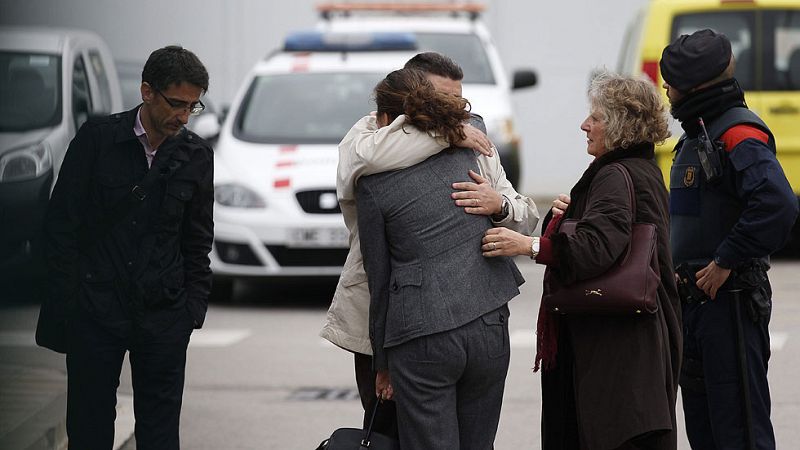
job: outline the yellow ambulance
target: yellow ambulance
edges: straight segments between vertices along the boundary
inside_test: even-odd
[[[747,105],[767,123],[776,138],[778,158],[795,192],[800,196],[800,0],[653,0],[642,8],[632,20],[625,35],[617,69],[622,73],[635,74],[644,73],[660,87],[664,83],[658,67],[663,48],[679,36],[704,28],[710,28],[723,33],[730,39],[737,63],[735,75],[745,92]],[[676,122],[671,126],[673,137],[657,149],[657,159],[668,186],[673,147],[682,131]]]

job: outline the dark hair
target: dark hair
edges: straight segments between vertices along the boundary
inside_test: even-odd
[[[465,109],[469,103],[464,98],[441,92],[436,91],[423,72],[412,69],[404,68],[389,73],[375,88],[374,93],[378,114],[386,113],[391,121],[404,113],[407,118],[407,123],[425,132],[432,132],[445,138],[448,142],[453,143],[466,138],[463,128],[463,122],[469,119],[470,115]]]
[[[460,66],[448,56],[435,52],[424,52],[416,55],[406,62],[404,68],[409,69],[415,69],[426,73],[440,76],[458,81],[463,79],[463,72]]]
[[[198,86],[206,93],[208,89],[209,79],[206,68],[193,52],[176,45],[170,45],[152,52],[145,64],[142,73],[142,81],[147,83],[155,89],[161,91],[166,90],[170,85],[185,82]]]

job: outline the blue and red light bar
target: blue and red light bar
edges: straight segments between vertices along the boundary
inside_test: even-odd
[[[300,31],[291,33],[287,36],[284,42],[284,51],[291,52],[347,52],[370,51],[413,51],[417,49],[417,39],[413,33],[403,32],[350,33],[339,33],[312,31]]]

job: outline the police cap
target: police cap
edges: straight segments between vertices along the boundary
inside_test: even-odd
[[[664,49],[660,63],[660,67],[663,78],[669,85],[681,92],[685,93],[695,87],[715,78],[726,69],[731,59],[731,43],[725,35],[708,29],[702,29],[690,35],[682,35]]]

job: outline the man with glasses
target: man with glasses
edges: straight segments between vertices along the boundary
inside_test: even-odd
[[[130,356],[136,419],[135,437],[138,449],[179,449],[179,414],[180,416],[187,347],[191,331],[203,325],[212,280],[208,256],[213,238],[213,157],[210,145],[184,127],[190,116],[205,109],[199,98],[208,90],[208,73],[194,53],[175,45],[153,51],[143,68],[141,90],[143,103],[130,111],[90,120],[82,126],[68,148],[47,212],[45,231],[50,287],[46,303],[62,312],[63,335],[41,318],[37,335],[38,344],[66,353],[68,380],[67,428],[70,449],[113,449],[116,393],[125,352]]]

